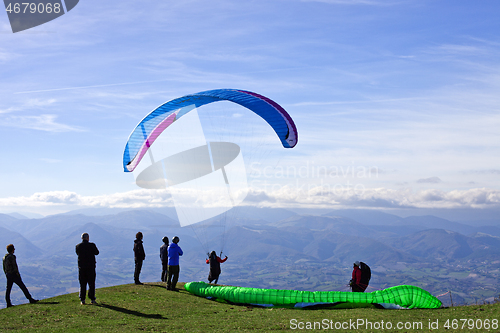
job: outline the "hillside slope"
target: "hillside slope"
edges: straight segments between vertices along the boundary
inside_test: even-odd
[[[311,326],[324,329],[334,330],[336,325],[356,323],[356,331],[373,331],[366,322],[388,325],[394,325],[389,331],[419,332],[429,330],[429,322],[439,326],[432,332],[450,332],[444,327],[448,319],[457,319],[460,324],[460,319],[474,319],[474,325],[481,322],[484,326],[487,319],[493,331],[498,331],[498,315],[500,311],[500,304],[467,306],[429,310],[389,310],[367,309],[327,310],[270,309],[250,306],[220,303],[195,296],[182,289],[178,293],[166,291],[163,284],[151,283],[140,286],[126,285],[98,289],[96,294],[99,305],[80,305],[77,294],[73,293],[42,300],[34,305],[26,304],[0,310],[0,320],[3,332],[137,332],[145,331],[164,332],[266,332]],[[397,330],[398,322],[407,325],[406,329]],[[468,332],[483,332],[484,329],[475,330],[467,328]],[[493,326],[492,319],[497,319],[497,330]]]

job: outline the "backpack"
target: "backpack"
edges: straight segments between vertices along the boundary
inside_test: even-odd
[[[220,264],[218,260],[217,261],[217,257],[214,252],[214,254],[212,255],[210,255],[209,262],[210,266],[210,270],[209,279],[211,276],[214,280],[215,279],[220,275],[221,271]]]
[[[371,278],[371,270],[369,266],[363,262],[360,262],[361,275],[360,284],[366,286],[368,286],[369,282]]]

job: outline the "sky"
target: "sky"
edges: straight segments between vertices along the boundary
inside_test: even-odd
[[[13,34],[5,11],[0,14],[0,213],[24,212],[46,215],[82,208],[114,207],[125,208],[172,206],[172,200],[167,190],[149,190],[138,188],[132,175],[122,171],[122,154],[129,135],[144,115],[170,99],[205,90],[235,88],[257,92],[281,104],[296,122],[300,140],[294,149],[272,153],[280,159],[262,158],[250,168],[248,204],[266,207],[414,209],[497,209],[500,205],[500,29],[498,1],[354,0],[176,1],[82,0],[68,13],[48,23]],[[249,111],[241,108],[232,115],[244,114]]]

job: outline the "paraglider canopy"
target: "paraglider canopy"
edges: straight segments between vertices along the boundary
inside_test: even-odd
[[[287,112],[278,104],[270,99],[259,94],[243,90],[229,89],[217,89],[184,96],[170,101],[163,104],[151,112],[139,123],[131,134],[126,145],[123,157],[123,166],[125,172],[132,172],[136,167],[158,136],[175,121],[195,108],[210,103],[224,100],[236,103],[245,107],[257,114],[267,122],[274,130],[285,148],[292,148],[298,143],[298,134],[294,122]]]

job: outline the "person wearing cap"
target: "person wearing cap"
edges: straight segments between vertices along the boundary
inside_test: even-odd
[[[162,268],[161,279],[162,283],[167,281],[168,261],[168,252],[169,240],[166,236],[162,238],[163,243],[164,243],[160,248],[160,257],[162,264]]]
[[[167,290],[178,291],[176,288],[176,284],[178,280],[180,270],[179,261],[179,256],[183,256],[183,251],[178,245],[179,240],[180,240],[178,236],[175,236],[172,241],[168,248],[168,266],[167,287],[166,285]]]
[[[142,285],[142,284],[139,279],[140,273],[142,268],[143,262],[144,261],[146,256],[143,245],[143,236],[142,232],[137,232],[136,237],[134,241],[134,245],[133,249],[134,253],[135,268],[134,273],[134,283],[137,285]]]
[[[88,294],[92,304],[96,304],[95,290],[96,270],[96,263],[95,256],[99,254],[99,250],[94,243],[89,242],[89,234],[84,232],[81,236],[82,242],[76,245],[76,253],[78,256],[78,262],[79,276],[80,290],[79,295],[82,305],[85,305],[87,283],[89,287]]]
[[[14,254],[15,249],[13,244],[6,245],[6,248],[8,253],[4,256],[3,261],[3,268],[5,275],[6,273],[7,284],[5,296],[7,307],[12,307],[10,296],[13,284],[16,283],[23,292],[25,296],[31,304],[38,302],[38,300],[34,299],[29,292],[27,288],[23,282],[17,266],[16,257]]]
[[[365,288],[362,287],[360,283],[361,279],[361,275],[360,262],[356,260],[353,264],[353,267],[352,278],[350,282],[350,287],[351,285],[352,292],[364,292]]]

